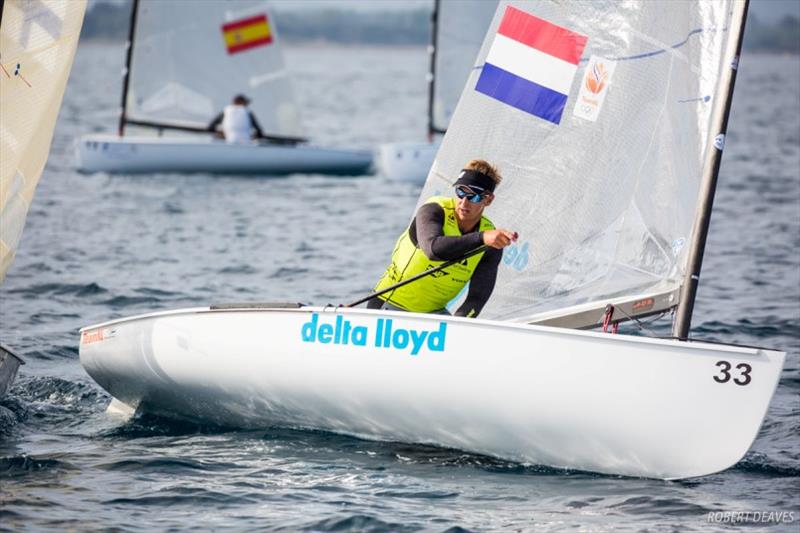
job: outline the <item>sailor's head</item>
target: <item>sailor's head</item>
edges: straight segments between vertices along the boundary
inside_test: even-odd
[[[460,173],[458,178],[454,185],[457,201],[456,212],[459,219],[471,219],[480,215],[485,207],[492,203],[494,196],[494,191],[502,179],[497,167],[483,160],[476,159],[469,162]]]
[[[245,106],[249,104],[250,103],[250,99],[246,96],[243,94],[237,94],[233,99],[232,101],[234,105],[241,105]]]

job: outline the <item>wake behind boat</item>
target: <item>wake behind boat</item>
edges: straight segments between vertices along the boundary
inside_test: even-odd
[[[154,2],[133,0],[118,135],[86,135],[76,145],[76,160],[79,171],[128,173],[165,171],[172,172],[257,173],[263,174],[318,173],[360,175],[370,172],[374,158],[371,150],[316,146],[307,143],[281,50],[281,42],[274,19],[267,10],[267,4],[261,0]],[[241,144],[218,142],[209,130],[212,120],[230,101],[234,94],[246,92],[251,102],[250,109],[266,135],[257,142]],[[160,136],[126,136],[127,125],[155,129]],[[162,137],[161,133],[173,131],[194,132],[192,137]]]

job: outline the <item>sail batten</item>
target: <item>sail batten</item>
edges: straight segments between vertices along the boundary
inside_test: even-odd
[[[578,305],[602,309],[610,301],[633,299],[642,294],[676,294],[683,282],[708,143],[712,112],[719,103],[715,97],[725,66],[732,6],[740,0],[654,0],[646,2],[503,0],[499,7],[463,92],[419,201],[446,192],[467,160],[480,157],[498,165],[504,178],[487,213],[496,225],[520,232],[520,241],[504,250],[495,291],[481,315],[488,318],[517,319],[547,313],[566,314]],[[574,67],[551,54],[564,48]],[[534,58],[541,68],[531,69],[516,58]],[[534,23],[507,20],[511,16],[529,17]],[[570,327],[589,327],[576,318]],[[547,29],[543,34],[530,33],[535,26]],[[666,310],[678,303],[675,296],[665,306]]]

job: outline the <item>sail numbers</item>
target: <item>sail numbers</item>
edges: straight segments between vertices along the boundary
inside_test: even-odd
[[[731,369],[733,368],[731,363],[727,361],[721,360],[714,365],[720,368],[718,375],[713,376],[714,380],[719,383],[727,383],[733,377],[733,382],[738,385],[743,386],[748,385],[751,381],[751,374],[752,369],[751,365],[742,362],[734,367],[739,372],[736,376],[732,376]]]

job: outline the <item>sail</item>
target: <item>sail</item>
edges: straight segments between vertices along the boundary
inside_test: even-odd
[[[436,8],[434,52],[432,79],[432,101],[430,123],[433,131],[442,133],[446,130],[479,50],[489,25],[493,18],[497,7],[497,0],[437,0]]]
[[[49,153],[53,132],[76,49],[86,5],[82,0],[7,0],[0,4],[2,10],[0,22],[0,142],[0,281],[2,281],[13,259],[22,234],[26,216]]]
[[[130,69],[129,90],[126,103],[127,119],[137,121],[205,127],[240,92],[252,100],[250,107],[266,134],[296,137],[302,135],[300,117],[280,47],[281,42],[274,18],[263,1],[241,0],[220,2],[197,0],[173,1],[141,0],[138,5]]]
[[[477,157],[497,164],[504,178],[487,213],[497,226],[520,232],[518,243],[505,249],[494,292],[481,317],[536,321],[536,317],[574,314],[615,301],[628,300],[630,310],[644,313],[658,304],[673,308],[684,274],[706,151],[710,149],[710,121],[713,107],[724,104],[716,97],[720,78],[733,59],[727,30],[735,0],[649,0],[645,2],[539,0],[501,2],[466,85],[420,197],[420,203],[432,195],[446,193],[467,161]]]

